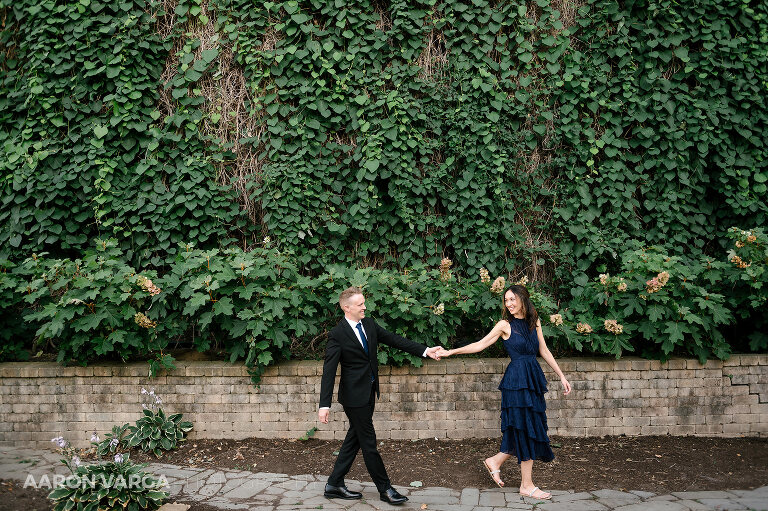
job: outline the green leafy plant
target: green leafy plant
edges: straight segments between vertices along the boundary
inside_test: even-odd
[[[36,333],[37,343],[43,345],[51,344],[57,349],[59,362],[73,361],[84,363],[97,357],[115,353],[123,357],[148,354],[163,349],[168,342],[156,334],[156,322],[148,317],[152,303],[162,298],[157,296],[161,292],[146,275],[155,276],[153,271],[144,275],[138,274],[120,258],[121,254],[114,240],[97,240],[94,249],[86,251],[82,259],[70,260],[41,259],[37,256],[26,260],[22,267],[32,268],[32,280],[21,284],[16,291],[25,290],[24,301],[36,305],[25,313],[25,321],[41,324]]]
[[[177,448],[178,444],[185,441],[186,433],[193,429],[192,422],[182,420],[183,415],[179,413],[167,415],[159,405],[163,403],[160,397],[155,394],[154,389],[148,391],[142,388],[142,395],[146,395],[150,400],[150,405],[143,404],[143,415],[133,426],[127,426],[128,432],[124,440],[128,447],[137,447],[146,452],[152,452],[158,457],[162,456],[163,451],[168,451]]]
[[[299,438],[300,441],[307,441],[314,436],[317,431],[317,427],[313,427],[311,428],[305,432],[305,434],[300,437]]]
[[[581,350],[585,345],[593,352],[614,354],[618,359],[624,351],[639,351],[645,356],[666,360],[676,349],[696,356],[703,361],[712,355],[722,359],[727,358],[731,349],[720,330],[733,320],[724,295],[713,291],[703,279],[712,277],[702,264],[686,263],[681,257],[669,255],[658,246],[644,249],[628,250],[622,254],[621,272],[615,275],[603,274],[591,282],[584,279],[574,291],[575,297],[558,317],[550,317],[548,329],[552,335],[567,337],[569,343]]]
[[[92,437],[91,442],[95,449],[98,456],[103,456],[116,453],[119,449],[122,441],[129,430],[129,425],[127,423],[121,426],[113,426],[112,431],[106,434],[104,440],[100,440],[96,432],[94,432]]]
[[[103,463],[83,464],[69,443],[61,437],[53,439],[60,448],[65,457],[62,461],[69,469],[71,473],[63,483],[49,493],[48,497],[53,503],[53,511],[68,511],[74,509],[85,511],[96,511],[100,509],[153,510],[158,509],[169,494],[162,490],[163,481],[144,471],[146,464],[135,464],[131,462],[128,455],[116,454],[112,460]]]

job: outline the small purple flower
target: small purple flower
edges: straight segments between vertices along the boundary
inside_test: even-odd
[[[96,431],[94,431],[91,438],[91,442],[99,442],[100,440],[100,439]]]
[[[62,437],[60,436],[55,438],[51,439],[51,442],[55,443],[59,446],[58,447],[62,448],[66,447],[67,443],[67,441]]]
[[[116,454],[114,458],[114,462],[117,463],[121,463],[125,460],[124,459],[122,454]]]
[[[146,394],[148,393],[146,389],[144,388],[142,388],[141,393],[142,394]]]
[[[149,393],[149,396],[155,396],[155,393],[153,388]]]
[[[142,409],[146,409],[148,408],[146,404],[142,403]]]
[[[110,447],[115,447],[119,444],[119,440],[117,438],[113,438],[110,442]]]
[[[156,397],[155,404],[159,405],[162,404],[162,399],[160,397]]]
[[[77,456],[73,456],[71,461],[74,466],[79,467],[82,463],[79,457]]]

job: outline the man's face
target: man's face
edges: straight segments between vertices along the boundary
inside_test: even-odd
[[[357,294],[350,297],[342,307],[346,317],[352,321],[359,322],[365,317],[365,311],[366,309],[364,296],[361,294]]]

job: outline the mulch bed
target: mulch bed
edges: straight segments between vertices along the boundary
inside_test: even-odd
[[[661,436],[659,437],[551,438],[556,458],[552,463],[534,463],[534,482],[545,489],[587,491],[600,489],[641,490],[662,494],[677,491],[747,489],[768,485],[768,438],[717,438]],[[160,462],[184,466],[292,474],[315,474],[326,476],[330,472],[341,441],[265,439],[252,438],[244,440],[191,440],[159,459],[137,451],[131,452],[131,460],[138,462]],[[482,459],[498,452],[499,439],[445,440],[428,439],[415,441],[381,441],[379,448],[393,484],[407,486],[418,480],[425,487],[439,486],[460,489],[467,487],[496,488],[482,465]],[[23,489],[23,483],[0,480],[0,510],[48,511],[52,508],[46,498],[48,490]],[[519,482],[519,472],[514,457],[501,470],[509,488],[515,488]],[[370,481],[360,454],[347,479]],[[191,511],[213,511],[212,507],[189,501]]]
[[[552,463],[534,463],[534,483],[548,489],[584,491],[601,489],[642,490],[657,493],[697,490],[749,489],[768,485],[768,438],[717,438],[661,436],[655,437],[619,437],[597,438],[551,437],[555,459]],[[186,442],[176,451],[164,455],[160,462],[186,466],[214,467],[290,474],[329,474],[341,442],[312,439],[307,441],[251,438],[244,440],[194,440]],[[408,486],[411,482],[420,481],[424,487],[436,486],[460,489],[467,487],[490,488],[496,487],[482,465],[482,459],[498,452],[500,439],[446,440],[429,439],[414,441],[381,441],[379,448],[393,484]],[[512,458],[502,467],[502,476],[511,488],[520,483],[516,459]],[[347,479],[370,481],[360,453]],[[130,455],[133,461],[156,462],[154,456],[137,452]]]

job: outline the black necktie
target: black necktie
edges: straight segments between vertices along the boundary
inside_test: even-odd
[[[362,342],[363,347],[367,355],[369,353],[368,342],[367,344],[367,339],[364,332],[363,331],[361,322],[359,322],[356,326],[357,329],[360,335],[360,338]]]

